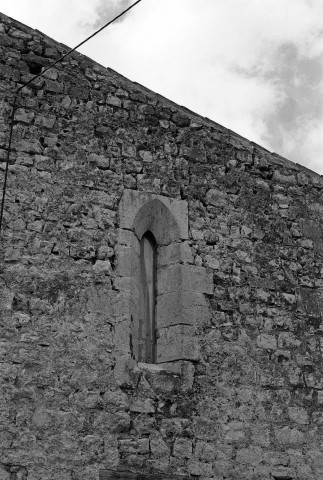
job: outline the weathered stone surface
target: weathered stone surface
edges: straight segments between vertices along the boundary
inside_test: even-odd
[[[263,425],[259,424],[261,425],[257,425],[252,428],[252,438],[253,442],[255,445],[259,445],[265,447],[269,447],[270,443],[270,431],[268,427],[268,423],[267,425]]]
[[[118,275],[126,277],[136,277],[140,268],[139,258],[139,254],[130,246],[119,245],[116,251],[117,269]]]
[[[305,408],[293,407],[289,407],[288,410],[288,414],[291,420],[293,420],[297,423],[305,425],[309,423],[308,413],[307,412]]]
[[[210,444],[206,442],[201,441],[197,441],[194,454],[198,459],[203,461],[206,462],[212,462],[216,457],[216,452],[212,444]]]
[[[141,472],[137,474],[128,471],[124,471],[120,470],[100,470],[99,475],[99,480],[159,480],[188,480],[189,477],[184,477],[183,475],[167,474],[159,474],[149,473],[145,474]]]
[[[209,190],[206,196],[206,200],[209,205],[218,206],[225,206],[227,202],[227,193],[217,189],[215,189],[214,188]]]
[[[242,422],[231,422],[227,425],[224,425],[225,439],[228,443],[241,442],[245,440],[245,435],[244,426]]]
[[[213,276],[204,268],[191,265],[172,265],[158,271],[159,292],[161,295],[171,293],[178,290],[202,293],[213,293]]]
[[[173,450],[173,452],[175,457],[186,458],[190,458],[192,455],[192,440],[190,439],[177,437],[174,443]]]
[[[284,427],[280,429],[275,429],[275,436],[277,440],[278,443],[284,445],[289,445],[300,444],[304,443],[304,434],[299,430],[295,428],[285,427]]]
[[[165,441],[163,439],[161,434],[156,432],[153,432],[150,436],[150,449],[152,453],[155,458],[159,458],[170,455],[169,454],[169,447]]]
[[[123,355],[118,357],[114,370],[114,374],[115,380],[118,386],[122,386],[126,387],[132,385],[136,378],[136,374],[134,372],[135,363],[133,359],[132,359],[130,355]]]
[[[163,222],[163,211],[161,211],[161,215],[155,219],[151,219],[156,223],[157,236],[155,233],[156,240],[159,232],[161,239],[160,244],[171,243],[172,239],[177,239],[177,231],[173,236],[172,232],[172,228],[179,228],[179,238],[184,239],[188,239],[187,224],[187,202],[182,200],[172,199],[162,196],[149,194],[132,190],[125,190],[119,205],[119,213],[121,220],[120,227],[126,229],[133,229],[134,227],[136,217],[142,207],[150,202],[157,201],[161,202],[169,213],[170,217],[173,216],[174,220],[174,226],[168,224]],[[149,213],[145,211],[145,218],[149,217]]]
[[[204,295],[200,293],[176,290],[178,291],[158,296],[156,307],[156,313],[158,320],[158,324],[160,328],[170,326],[168,325],[187,324],[201,326],[206,324],[209,322],[211,315],[209,308]]]
[[[176,243],[168,245],[164,247],[160,247],[158,250],[158,262],[159,266],[164,266],[176,263],[193,263],[193,256],[189,245],[186,241],[181,243]]]
[[[144,400],[142,399],[134,399],[131,403],[130,407],[130,411],[134,412],[147,413],[154,413],[155,411],[155,407],[151,399],[148,398]]]
[[[109,260],[97,260],[94,265],[93,268],[94,272],[100,274],[109,275],[111,272],[111,265]]]
[[[140,244],[137,238],[132,231],[128,230],[120,229],[118,231],[118,244],[121,245],[125,245],[132,248],[135,254],[139,256],[140,252]]]
[[[177,325],[166,328],[159,329],[159,336],[157,340],[157,363],[167,362],[177,360],[186,359],[195,361],[199,359],[199,349],[194,337],[195,335],[195,328],[187,325]]]
[[[0,465],[0,480],[10,480],[11,474],[10,476],[10,472],[6,470]]]
[[[277,342],[276,338],[272,335],[264,333],[264,334],[259,335],[257,338],[257,345],[261,348],[272,350],[275,350],[277,347]]]
[[[108,478],[169,479],[195,477],[205,480],[278,479],[321,480],[323,476],[322,451],[323,400],[322,357],[323,222],[322,177],[264,149],[209,120],[200,117],[74,52],[36,81],[31,88],[21,90],[15,122],[1,239],[0,274],[0,478],[4,480],[94,480]],[[64,52],[64,46],[0,14],[1,67],[0,72],[0,173],[4,173],[11,103],[15,87],[30,79],[34,69],[41,69]],[[138,363],[140,268],[140,238],[149,229],[157,241],[157,364]]]

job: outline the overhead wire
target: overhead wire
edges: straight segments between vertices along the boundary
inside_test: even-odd
[[[4,181],[2,193],[2,200],[0,212],[0,239],[1,235],[4,209],[6,192],[8,175],[10,158],[11,148],[13,133],[13,128],[15,117],[15,112],[17,108],[17,96],[21,90],[30,84],[38,78],[44,75],[48,70],[52,68],[57,64],[61,62],[68,56],[91,39],[118,19],[143,0],[138,0],[130,6],[104,25],[73,48],[64,54],[58,59],[54,61],[42,71],[16,89],[14,96],[12,110],[10,118],[9,127],[9,138],[6,159]]]

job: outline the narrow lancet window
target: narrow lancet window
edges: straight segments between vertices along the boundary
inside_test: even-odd
[[[143,236],[141,240],[140,261],[140,306],[139,329],[139,345],[138,360],[147,363],[156,363],[156,333],[155,318],[156,296],[156,242],[154,237],[149,230]]]

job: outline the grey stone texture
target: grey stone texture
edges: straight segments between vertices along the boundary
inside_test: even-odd
[[[75,52],[20,92],[16,113],[0,254],[0,480],[95,480],[107,478],[198,478],[202,480],[321,480],[323,476],[323,364],[322,360],[323,222],[322,177],[247,140],[221,126],[191,112]],[[67,47],[5,16],[0,14],[0,183],[3,183],[13,93],[17,87],[32,78],[34,72],[60,56]],[[137,363],[135,352],[139,242],[145,229],[154,229],[158,245],[157,318],[158,328],[157,365]]]
[[[157,363],[180,362],[184,360],[199,361],[199,349],[195,326],[207,323],[211,316],[210,310],[202,292],[213,292],[213,276],[206,268],[185,264],[195,261],[188,241],[188,225],[187,202],[158,195],[125,189],[119,204],[119,221],[122,228],[118,229],[117,264],[116,274],[128,280],[128,287],[122,291],[128,297],[128,301],[123,303],[124,311],[119,311],[119,318],[128,318],[128,322],[122,323],[122,335],[115,338],[115,351],[129,354],[138,360],[139,328],[140,330],[139,286],[141,281],[140,242],[142,236],[148,230],[153,234],[157,242],[157,262],[156,309]],[[190,381],[184,373],[183,385]],[[126,383],[128,373],[124,370]],[[118,382],[122,381],[118,372]]]

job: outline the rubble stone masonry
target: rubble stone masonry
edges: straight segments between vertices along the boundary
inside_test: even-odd
[[[323,262],[323,179],[319,175],[270,152],[215,123],[189,111],[75,52],[20,93],[16,112],[0,255],[0,480],[90,480],[121,478],[167,479],[192,478],[203,480],[322,480],[323,476]],[[0,33],[0,178],[2,186],[14,90],[68,50],[65,46],[1,14]],[[159,348],[156,365],[138,364],[133,347],[137,301],[138,230],[148,216],[162,235],[158,248],[157,324]],[[136,214],[129,199],[140,206],[149,203],[149,216]]]

